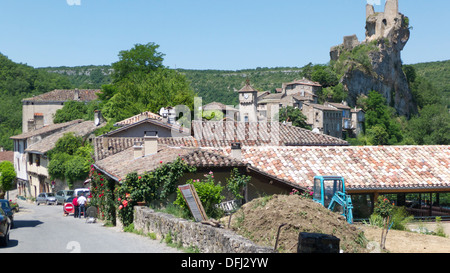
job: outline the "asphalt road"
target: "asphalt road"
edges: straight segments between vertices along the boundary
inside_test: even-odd
[[[93,223],[87,223],[84,218],[75,218],[71,215],[66,217],[62,215],[62,205],[36,205],[23,201],[19,201],[20,211],[14,215],[15,227],[11,230],[10,237],[10,241],[7,247],[0,247],[0,253],[179,253],[180,251],[150,238],[136,234],[123,232],[114,227],[105,227],[101,222]]]

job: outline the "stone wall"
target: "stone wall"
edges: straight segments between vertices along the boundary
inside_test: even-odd
[[[272,253],[273,249],[259,246],[247,239],[228,230],[174,217],[173,215],[157,212],[147,207],[142,207],[136,206],[134,212],[134,225],[135,229],[141,231],[145,234],[150,233],[154,233],[159,241],[169,234],[171,235],[173,243],[180,244],[184,247],[197,247],[201,253]]]

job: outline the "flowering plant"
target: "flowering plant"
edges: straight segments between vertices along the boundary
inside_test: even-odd
[[[308,189],[304,191],[300,191],[296,189],[292,189],[292,192],[291,190],[290,195],[298,195],[303,198],[308,199],[312,199],[313,197],[313,192],[310,188],[306,188]]]
[[[113,199],[114,199],[114,182],[107,179],[102,173],[95,171],[94,167],[92,164],[89,176],[90,176],[91,180],[90,201],[90,205],[98,208],[99,212],[99,218],[115,223],[115,207]]]
[[[394,208],[394,204],[387,198],[383,196],[379,196],[378,199],[377,203],[375,204],[374,213],[381,216],[383,218],[384,226],[382,230],[381,240],[380,244],[382,249],[385,249],[385,244],[387,236],[391,223],[392,223],[390,218]]]

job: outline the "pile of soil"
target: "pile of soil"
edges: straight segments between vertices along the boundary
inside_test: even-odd
[[[237,212],[233,214],[230,228],[235,232],[245,237],[262,246],[274,247],[275,246],[279,225],[286,224],[281,230],[278,242],[278,251],[282,253],[297,253],[298,239],[300,232],[319,233],[333,235],[340,239],[340,248],[346,253],[362,253],[367,252],[364,237],[362,231],[355,225],[351,225],[347,223],[345,218],[337,213],[332,212],[321,205],[309,199],[302,198],[297,195],[274,195],[256,199],[242,206]],[[228,218],[222,218],[223,222],[228,224]]]

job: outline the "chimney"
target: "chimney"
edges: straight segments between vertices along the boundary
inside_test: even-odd
[[[231,142],[231,157],[239,161],[242,159],[241,143],[237,142],[233,142],[232,144]]]
[[[36,130],[41,128],[44,127],[44,117],[43,113],[36,113],[34,114],[34,118],[35,124],[34,122],[35,128]]]
[[[29,119],[27,125],[27,132],[30,132],[36,130],[35,121],[34,119]]]
[[[144,150],[142,143],[140,142],[135,142],[133,147],[134,159],[140,158],[143,157],[144,153],[143,155],[143,148]]]
[[[153,155],[151,154],[156,154],[158,150],[158,137],[157,132],[146,132],[145,136],[144,137],[144,156]]]
[[[74,91],[74,99],[75,101],[79,101],[80,99],[80,95],[79,90],[77,87]]]
[[[100,110],[95,110],[94,115],[94,122],[95,126],[98,126],[104,122],[104,119],[103,118]]]

